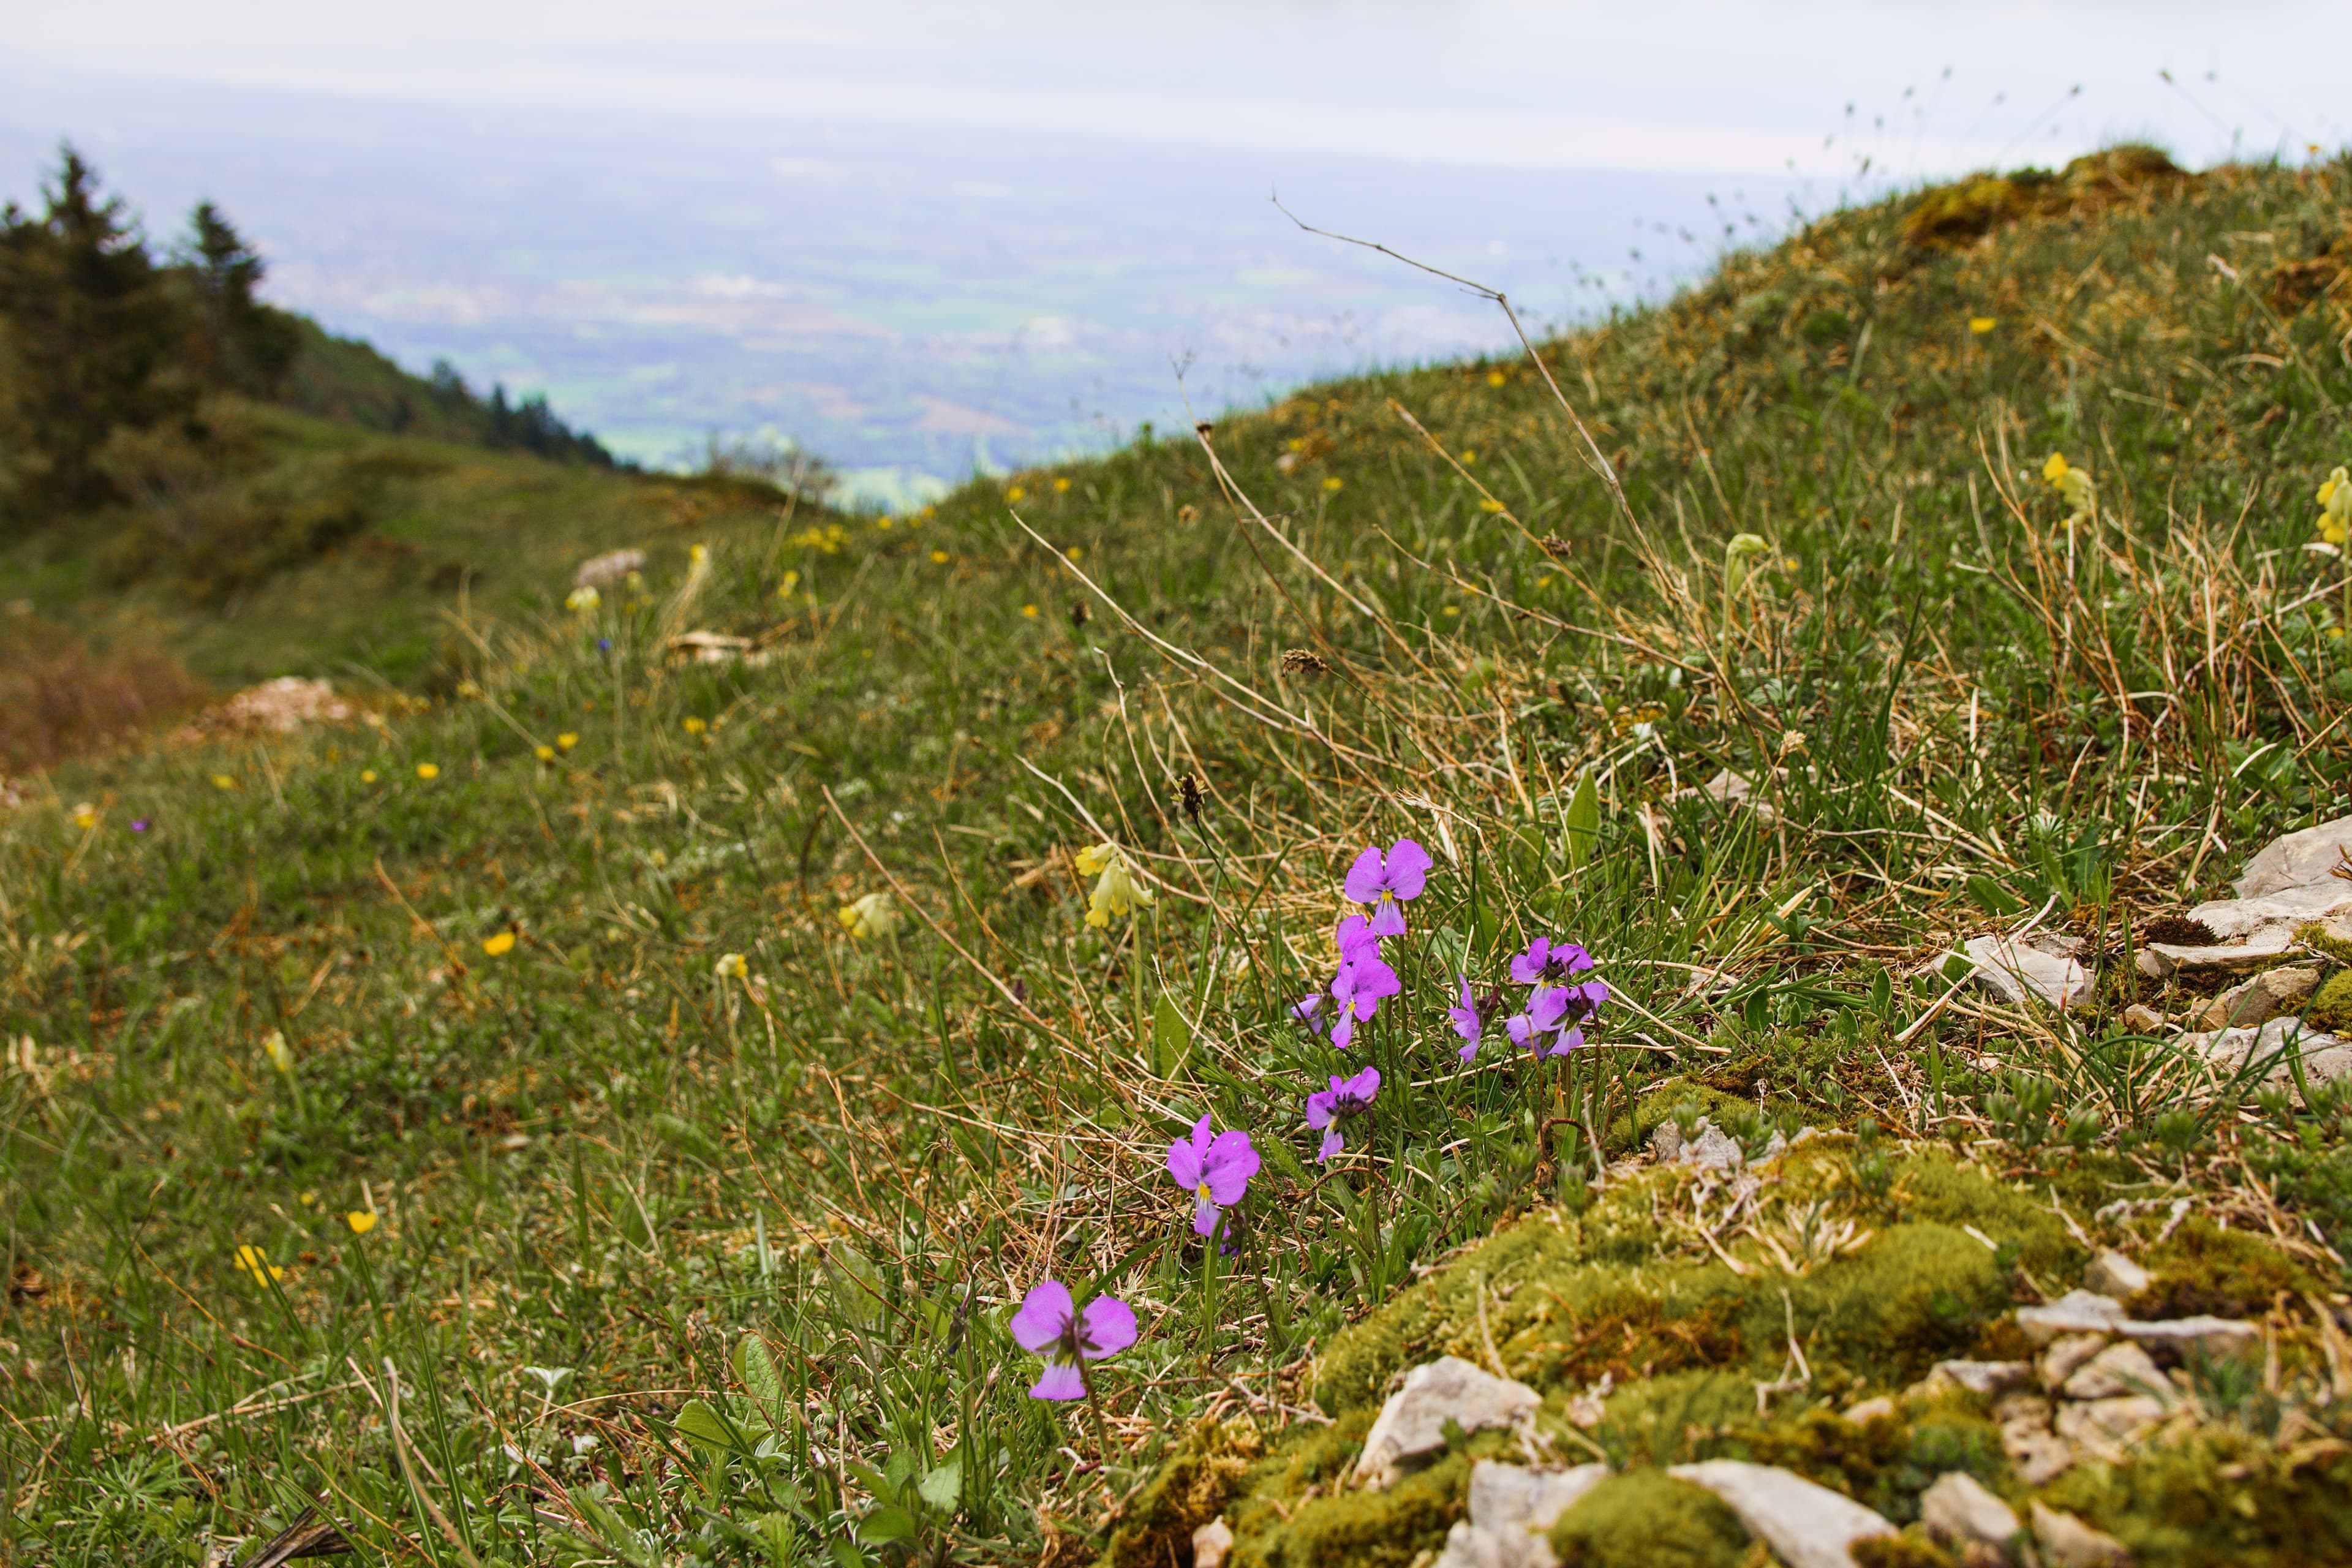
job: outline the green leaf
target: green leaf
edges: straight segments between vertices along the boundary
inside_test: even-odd
[[[2021,911],[2026,907],[2024,903],[1990,878],[1980,873],[1969,876],[1965,885],[1968,895],[1983,911],[1995,916],[2008,916]]]
[[[1171,995],[1163,990],[1155,1005],[1153,1033],[1155,1068],[1162,1079],[1172,1079],[1181,1071],[1190,1054],[1193,1031],[1175,1005]]]
[[[701,1400],[689,1400],[672,1422],[674,1429],[694,1446],[715,1452],[727,1453],[743,1452],[745,1447],[742,1435],[713,1408]]]
[[[951,1459],[926,1472],[917,1489],[923,1500],[933,1508],[944,1511],[952,1510],[960,1500],[961,1487],[961,1464],[960,1459]]]
[[[762,1406],[772,1409],[781,1405],[785,1396],[782,1382],[771,1352],[761,1338],[755,1334],[747,1334],[739,1341],[735,1355],[735,1368],[745,1387]]]
[[[828,1251],[824,1266],[837,1308],[844,1318],[858,1329],[871,1329],[879,1320],[883,1310],[884,1280],[879,1268],[853,1247],[838,1243]]]
[[[673,1113],[656,1112],[651,1121],[655,1130],[672,1147],[717,1169],[724,1167],[724,1157],[718,1145],[699,1128]]]
[[[832,1546],[832,1555],[840,1568],[867,1568],[867,1559],[855,1545],[846,1541],[835,1541]]]
[[[906,1539],[916,1533],[918,1527],[915,1518],[905,1510],[892,1505],[886,1505],[868,1514],[857,1526],[857,1533],[861,1542],[871,1543]]]
[[[1601,809],[1594,775],[1589,769],[1581,775],[1565,813],[1563,845],[1571,868],[1580,869],[1590,859],[1596,845],[1601,821]]]
[[[658,1568],[658,1557],[647,1550],[636,1531],[612,1508],[582,1489],[572,1492],[572,1500],[605,1546],[626,1563],[637,1568]]]

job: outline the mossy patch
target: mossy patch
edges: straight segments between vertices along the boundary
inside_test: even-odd
[[[1244,1423],[1207,1423],[1189,1434],[1161,1467],[1129,1511],[1129,1521],[1113,1529],[1104,1561],[1117,1568],[1157,1568],[1190,1554],[1192,1531],[1216,1519],[1265,1447],[1256,1431]]]
[[[2307,1026],[2335,1034],[2352,1034],[2352,968],[2340,969],[2322,982],[2303,1015]]]
[[[2084,1465],[2068,1471],[2042,1493],[2049,1505],[2071,1512],[2122,1541],[2140,1563],[2173,1568],[2293,1568],[2352,1562],[2352,1452],[2332,1443],[2281,1451],[2226,1427],[2207,1428],[2179,1446],[2144,1451],[2129,1466]]]
[[[2151,1275],[2149,1286],[2131,1301],[2133,1311],[2144,1317],[2179,1317],[2204,1314],[2234,1318],[2259,1318],[2269,1310],[2282,1291],[2295,1299],[2322,1287],[2315,1277],[2270,1243],[2245,1232],[2225,1229],[2201,1217],[2189,1220],[2160,1246],[2151,1248],[2142,1260]]]
[[[2160,150],[2145,144],[2128,143],[2078,157],[2055,174],[2032,168],[2007,174],[1981,174],[1922,193],[1901,221],[1904,242],[1916,247],[1962,246],[2000,226],[2033,217],[2080,216],[2155,195],[2176,195],[2194,179]]]
[[[1749,1540],[1736,1514],[1710,1492],[1654,1468],[1643,1468],[1612,1478],[1585,1495],[1556,1522],[1549,1540],[1564,1568],[1740,1568],[1749,1558]]]

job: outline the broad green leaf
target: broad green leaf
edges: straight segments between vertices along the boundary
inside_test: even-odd
[[[716,1452],[738,1452],[743,1449],[742,1436],[706,1403],[700,1400],[689,1400],[678,1413],[672,1424],[675,1429],[691,1444]]]
[[[1969,876],[1965,885],[1969,898],[1987,913],[1997,916],[2008,916],[2021,911],[2027,906],[1991,878],[1980,873]]]
[[[1189,1056],[1192,1041],[1192,1030],[1177,1008],[1169,994],[1162,991],[1155,1005],[1153,1034],[1155,1068],[1162,1079],[1172,1079],[1180,1072]]]
[[[944,1511],[952,1510],[960,1500],[961,1486],[961,1462],[957,1459],[951,1459],[926,1472],[917,1489],[924,1501],[933,1508]]]
[[[1581,775],[1565,813],[1563,844],[1570,867],[1580,869],[1589,862],[1596,845],[1601,821],[1601,808],[1593,773],[1587,771]]]
[[[572,1492],[572,1500],[606,1547],[635,1568],[658,1568],[658,1556],[647,1550],[637,1531],[612,1508],[582,1489]]]
[[[860,1542],[881,1542],[905,1539],[916,1533],[918,1527],[914,1517],[905,1510],[893,1505],[886,1505],[868,1514],[856,1527]]]
[[[739,1341],[735,1356],[736,1370],[745,1387],[761,1405],[772,1409],[780,1405],[785,1396],[782,1382],[771,1352],[761,1338],[756,1334],[747,1334]]]
[[[879,1268],[856,1249],[845,1244],[838,1244],[828,1250],[825,1268],[836,1305],[845,1319],[859,1329],[871,1329],[879,1319],[883,1309],[884,1280]]]

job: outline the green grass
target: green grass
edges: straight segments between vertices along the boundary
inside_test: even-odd
[[[1870,1120],[2089,1208],[2192,1183],[2213,1213],[2260,1219],[2246,1168],[2281,1169],[2278,1200],[2336,1237],[2352,1176],[2334,1102],[2202,1108],[2168,1047],[2121,1031],[2122,979],[2078,1022],[1958,1002],[1906,1036],[1936,994],[1904,978],[1943,943],[2021,906],[2126,952],[2136,921],[2219,885],[2271,834],[2336,814],[2345,778],[2341,562],[2307,553],[2315,485],[2352,448],[2342,295],[2296,292],[2341,232],[2351,165],[2216,170],[2188,187],[2093,184],[1961,251],[1907,247],[1898,202],[1833,216],[1652,310],[1545,346],[1545,360],[1624,485],[1622,507],[1532,365],[1467,363],[1317,387],[1213,432],[1238,506],[1197,444],[1171,440],[956,493],[919,524],[675,528],[645,601],[576,619],[549,607],[577,553],[646,538],[636,486],[467,453],[416,485],[440,540],[481,528],[466,692],[399,723],[81,765],[0,824],[0,1035],[32,1039],[0,1082],[9,1303],[0,1325],[0,1550],[26,1562],[194,1561],[320,1497],[365,1550],[437,1563],[1066,1561],[1093,1552],[1173,1443],[1212,1411],[1279,1428],[1315,1390],[1301,1359],[1505,1217],[1587,1202],[1585,1178],[1686,1095],[1756,1108],[1741,1130]],[[1440,1006],[1538,931],[1585,942],[1619,995],[1569,1074],[1491,1046],[1465,1071]],[[1408,832],[1439,859],[1393,957],[1404,984],[1345,1057],[1288,1024],[1286,1005],[1326,977],[1347,861]],[[1006,1314],[1047,1273],[1133,1302],[1143,1337],[1096,1373],[1101,1413],[1032,1402]],[[1207,1268],[1163,1151],[1202,1111],[1251,1131],[1264,1155],[1235,1255]],[[334,562],[283,581],[325,647],[379,651],[426,598],[370,601]],[[1132,848],[1160,889],[1139,921],[1091,930],[1070,855],[1107,836]],[[1303,1096],[1369,1060],[1386,1083],[1342,1160],[1318,1168]],[[761,663],[682,667],[659,649],[686,626],[759,635]],[[2102,511],[2071,531],[2038,468],[2053,449],[2094,473]],[[1772,822],[1675,793],[1727,765],[1765,779]],[[854,939],[835,911],[895,887],[897,932]],[[562,546],[496,533],[500,510],[577,530]],[[2321,1241],[2286,1230],[2298,1268],[2339,1272]],[[215,657],[269,668],[259,638]]]

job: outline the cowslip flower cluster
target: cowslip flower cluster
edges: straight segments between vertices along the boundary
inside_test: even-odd
[[[2346,467],[2337,466],[2316,491],[2315,500],[2322,510],[2314,528],[2326,542],[2341,547],[2352,541],[2352,474]]]
[[[2063,455],[2053,452],[2043,466],[2042,476],[2074,510],[2067,521],[2071,523],[2087,519],[2095,511],[2096,500],[2095,488],[2087,471],[2072,466]]]
[[[1086,924],[1099,929],[1107,928],[1113,918],[1124,918],[1154,899],[1150,889],[1140,882],[1132,861],[1119,846],[1108,841],[1079,851],[1075,859],[1079,874],[1097,878],[1089,898]]]
[[[837,919],[853,938],[874,939],[889,935],[897,927],[898,916],[887,891],[876,891],[866,894],[837,910]]]

